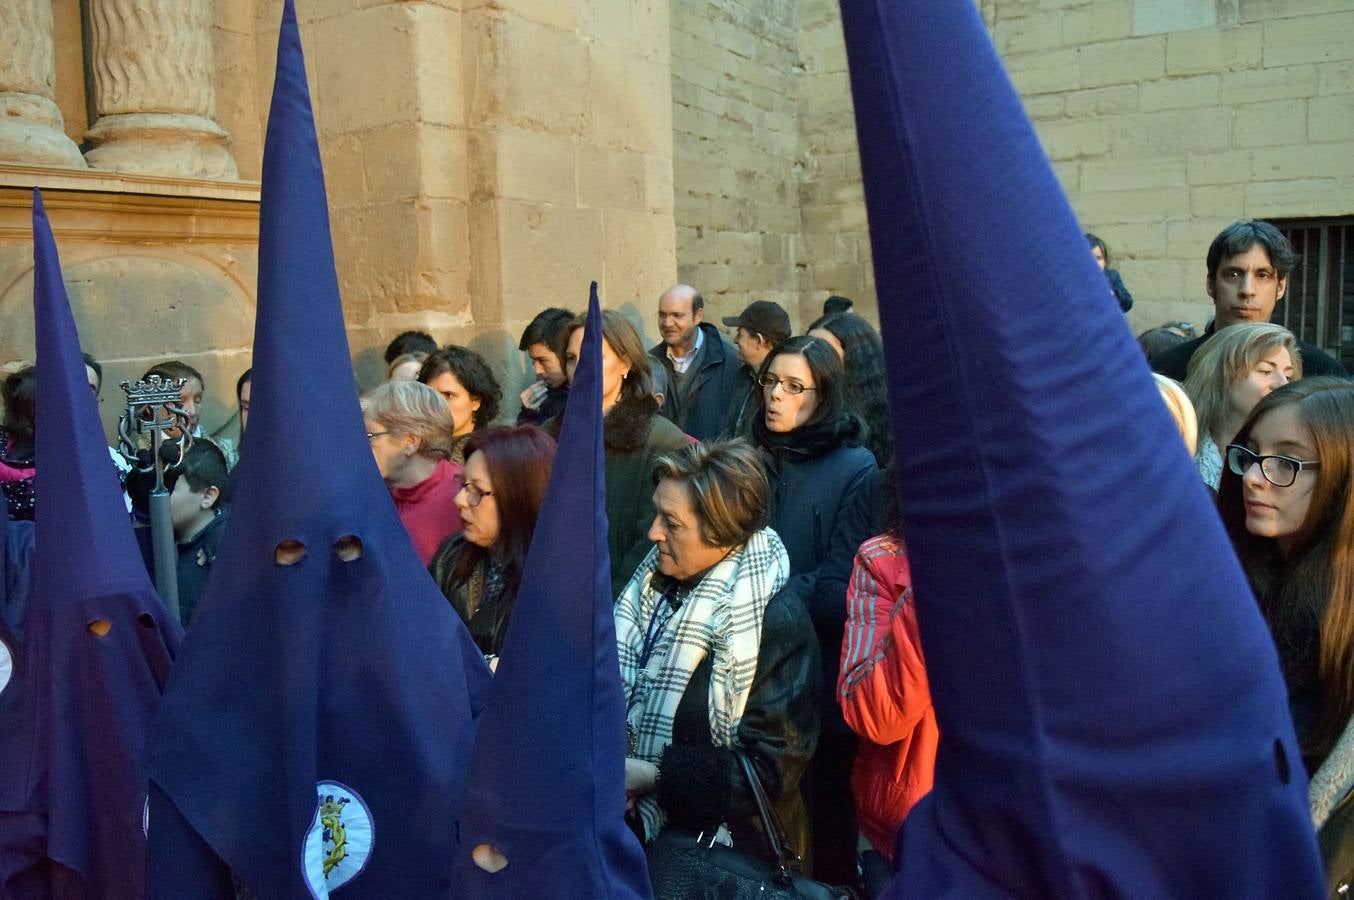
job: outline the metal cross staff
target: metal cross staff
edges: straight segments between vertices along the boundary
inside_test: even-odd
[[[170,494],[164,483],[165,462],[160,454],[168,431],[179,431],[179,463],[192,442],[190,416],[181,405],[181,391],[187,379],[165,379],[153,374],[138,383],[121,382],[121,387],[127,396],[127,405],[119,420],[119,449],[137,471],[144,473],[155,472],[155,485],[149,496],[149,510],[156,588],[161,599],[176,618],[180,616],[177,577],[177,553],[170,508]],[[151,461],[148,466],[138,459],[138,435],[151,435]]]

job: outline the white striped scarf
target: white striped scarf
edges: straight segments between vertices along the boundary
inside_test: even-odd
[[[789,563],[787,551],[775,531],[766,527],[710,569],[658,637],[645,670],[638,669],[647,628],[663,595],[652,586],[657,564],[657,548],[652,548],[619,596],[615,611],[620,668],[627,705],[627,722],[636,737],[635,756],[656,764],[671,741],[674,716],[693,673],[708,654],[712,656],[709,702],[710,731],[714,745],[732,747],[756,671],[765,607],[788,579]],[[654,796],[640,797],[637,806],[649,841],[661,830],[664,818]]]

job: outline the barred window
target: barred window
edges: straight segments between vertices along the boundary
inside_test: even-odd
[[[1291,242],[1299,260],[1289,279],[1286,295],[1276,306],[1272,320],[1287,327],[1302,340],[1315,344],[1339,360],[1347,369],[1354,373],[1354,218],[1278,220],[1272,221]]]

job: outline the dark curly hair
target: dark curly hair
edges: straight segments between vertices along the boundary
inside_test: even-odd
[[[9,454],[12,458],[29,458],[34,453],[36,413],[36,369],[32,366],[27,366],[7,376],[0,385],[0,398],[4,403],[3,425],[10,441]]]
[[[470,396],[480,401],[480,407],[472,413],[475,429],[480,429],[493,422],[499,415],[502,390],[490,367],[483,357],[474,351],[460,345],[448,345],[428,356],[418,373],[418,381],[425,384],[440,375],[447,373],[453,374]]]
[[[430,334],[419,331],[406,331],[396,336],[388,345],[384,352],[385,363],[389,366],[399,357],[416,353],[431,354],[437,350],[437,344]]]
[[[864,444],[873,454],[880,469],[886,467],[893,457],[893,437],[886,385],[887,379],[881,336],[867,321],[854,313],[847,312],[822,317],[809,326],[808,333],[821,328],[833,335],[843,347],[847,398],[864,420],[869,431]]]

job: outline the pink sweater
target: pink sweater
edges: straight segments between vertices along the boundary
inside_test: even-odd
[[[462,467],[444,459],[439,461],[433,473],[423,481],[413,486],[389,488],[401,520],[410,536],[416,552],[426,567],[444,538],[462,531],[462,524],[454,499],[463,484]]]

